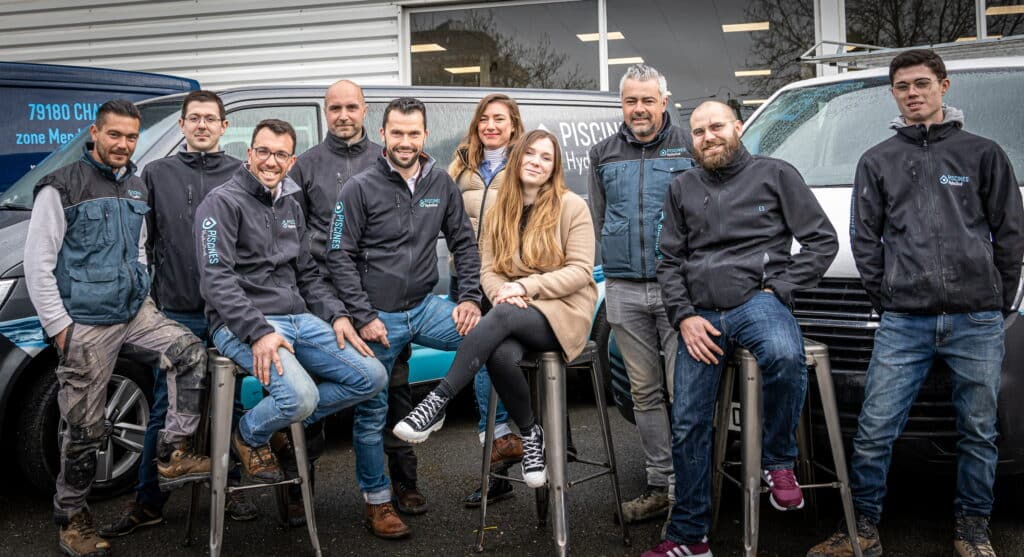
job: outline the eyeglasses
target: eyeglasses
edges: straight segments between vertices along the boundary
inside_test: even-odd
[[[912,86],[919,91],[926,91],[930,89],[934,80],[927,78],[921,78],[909,83],[907,82],[897,82],[892,85],[892,89],[901,93],[909,91],[910,87]]]
[[[287,163],[292,156],[292,154],[284,151],[273,152],[264,147],[260,147],[253,150],[257,159],[261,161],[266,160],[272,155],[273,155],[278,163],[283,164]]]
[[[193,125],[197,125],[201,122],[205,122],[207,125],[211,125],[216,124],[222,121],[222,119],[216,116],[206,115],[208,116],[202,116],[193,114],[185,117],[184,120]]]
[[[707,126],[707,130],[717,135],[725,129],[727,125],[737,121],[734,119],[720,122],[714,122]],[[691,131],[692,136],[696,138],[702,138],[706,133],[705,128],[696,128]]]

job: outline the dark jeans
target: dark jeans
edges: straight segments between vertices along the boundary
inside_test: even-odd
[[[993,485],[998,457],[996,442],[997,401],[1004,350],[1003,316],[997,311],[940,315],[912,315],[886,311],[874,338],[874,348],[865,383],[865,399],[859,419],[851,465],[851,490],[857,511],[877,522],[881,515],[893,445],[905,427],[912,404],[936,358],[942,358],[952,371],[953,385],[952,399],[957,412],[958,450],[957,494],[954,503],[955,513],[971,516],[989,516],[993,503]]]
[[[807,386],[806,365],[801,331],[791,312],[772,293],[760,292],[741,306],[721,312],[698,310],[722,335],[712,338],[725,352],[717,365],[708,365],[693,359],[680,338],[675,364],[674,397],[672,409],[672,447],[676,497],[667,534],[667,538],[677,543],[696,544],[709,532],[711,515],[710,486],[713,417],[722,369],[737,344],[746,348],[755,356],[761,371],[763,391],[763,446],[762,467],[769,470],[792,468],[797,456],[795,433]]]

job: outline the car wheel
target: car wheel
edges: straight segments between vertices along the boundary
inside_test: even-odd
[[[142,447],[152,401],[153,380],[151,371],[143,366],[123,365],[119,363],[108,384],[105,416],[117,415],[111,435],[99,450],[96,477],[92,490],[93,497],[111,496],[124,491],[137,483],[137,467],[141,458]],[[20,415],[16,440],[19,456],[19,465],[28,482],[39,491],[53,494],[60,469],[60,445],[67,424],[60,417],[57,399],[59,387],[55,373],[51,371],[42,375],[28,391],[28,398]]]

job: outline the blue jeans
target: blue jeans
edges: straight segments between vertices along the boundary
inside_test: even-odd
[[[771,293],[760,292],[743,304],[725,311],[698,310],[698,314],[709,321],[722,335],[711,338],[726,352],[717,365],[708,365],[693,359],[680,338],[675,362],[674,395],[672,410],[672,448],[676,497],[667,534],[667,538],[677,543],[697,543],[709,532],[711,516],[710,483],[712,452],[712,423],[722,368],[737,344],[746,348],[754,355],[761,371],[763,394],[763,439],[762,468],[772,470],[793,468],[797,455],[795,435],[807,387],[806,363],[801,332],[792,312]]]
[[[164,427],[168,406],[166,374],[158,366],[152,369],[154,376],[154,397],[144,438],[139,467],[139,482],[135,488],[137,502],[151,509],[162,509],[170,494],[160,491],[156,464],[158,435],[160,430]],[[183,325],[204,342],[208,341],[208,323],[203,313],[183,313],[163,311],[165,316]]]
[[[938,315],[912,315],[886,311],[874,338],[874,347],[866,378],[864,403],[858,420],[858,431],[853,442],[854,452],[851,461],[851,488],[855,507],[859,513],[877,522],[881,516],[893,444],[905,427],[912,404],[935,359],[941,357],[952,371],[953,385],[952,399],[957,412],[958,456],[957,493],[954,504],[956,513],[971,516],[989,516],[993,505],[993,486],[998,456],[996,441],[997,400],[1004,349],[1003,317],[999,311]]]
[[[270,394],[242,416],[238,426],[239,433],[245,443],[254,446],[266,444],[273,433],[301,420],[307,426],[323,418],[375,396],[386,387],[386,373],[382,365],[374,358],[362,355],[348,343],[344,349],[339,348],[333,328],[315,315],[307,314],[265,316],[276,331],[294,346],[295,355],[283,349],[278,350],[284,372],[281,376],[272,368],[269,385],[263,387]],[[252,346],[241,341],[225,326],[221,326],[213,333],[213,342],[220,352],[251,373],[252,369]],[[319,384],[315,383],[311,375],[323,380]]]
[[[407,311],[390,313],[378,311],[378,317],[386,327],[390,348],[378,343],[368,343],[386,370],[391,370],[397,356],[406,345],[413,342],[429,348],[446,351],[453,351],[457,349],[463,338],[457,331],[451,314],[457,304],[431,293],[419,305]],[[387,415],[387,388],[356,406],[354,412],[353,437],[358,482],[367,502],[374,505],[391,501],[390,481],[385,474],[383,437]]]

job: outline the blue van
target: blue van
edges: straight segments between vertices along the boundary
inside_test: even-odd
[[[9,62],[0,62],[0,170],[0,193],[6,189],[50,153],[69,141],[95,120],[96,111],[102,103],[112,98],[125,98],[134,101],[159,96],[199,89],[199,83],[194,80],[158,74],[83,67]]]

